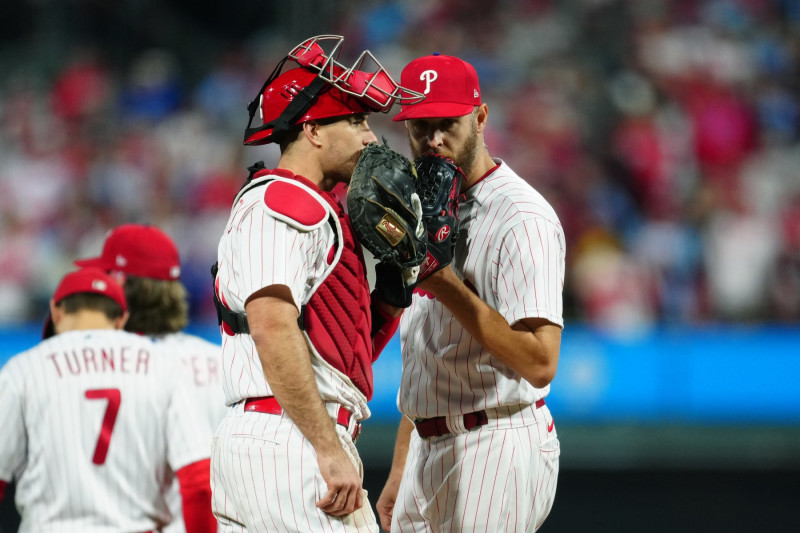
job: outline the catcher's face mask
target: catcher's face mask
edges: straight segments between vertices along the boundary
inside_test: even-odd
[[[387,112],[396,101],[406,104],[420,101],[425,97],[420,93],[405,89],[397,84],[369,50],[363,51],[351,68],[344,67],[337,60],[344,37],[332,35],[323,35],[308,39],[293,49],[276,67],[248,108],[250,117],[244,138],[244,145],[258,145],[281,141],[291,127],[309,120],[364,113],[375,111]],[[282,69],[287,60],[295,61],[300,67],[281,74]],[[251,127],[257,110],[264,125],[258,127]],[[332,48],[328,53],[324,51],[321,42]]]

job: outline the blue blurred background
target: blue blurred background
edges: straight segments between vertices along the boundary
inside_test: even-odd
[[[4,0],[0,5],[0,321],[0,361],[35,343],[49,296],[74,259],[98,254],[107,229],[126,222],[157,223],[178,242],[183,262],[183,280],[191,294],[192,330],[216,341],[209,271],[233,196],[253,161],[277,162],[275,147],[242,147],[247,105],[277,61],[305,37],[328,33],[345,35],[344,64],[368,47],[396,77],[409,59],[436,51],[460,56],[476,65],[490,116],[486,139],[491,153],[506,160],[553,203],[565,228],[568,246],[564,338],[558,374],[549,398],[562,442],[562,471],[555,508],[542,531],[706,531],[793,530],[792,509],[800,493],[800,107],[800,3],[796,0],[342,0],[205,2],[182,0]],[[396,338],[375,366],[374,414],[360,442],[370,491],[376,498],[390,461],[400,360]],[[374,130],[399,151],[408,150],[402,126],[379,114],[369,118]],[[1,518],[0,532],[13,531],[13,519]]]

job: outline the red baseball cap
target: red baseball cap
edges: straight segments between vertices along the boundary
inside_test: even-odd
[[[481,94],[477,72],[472,65],[456,57],[435,54],[421,57],[410,62],[402,71],[400,84],[404,87],[425,94],[425,99],[416,104],[403,105],[400,113],[393,117],[393,121],[399,121],[420,118],[458,117],[471,113],[474,107],[481,104]]]
[[[152,225],[126,224],[114,228],[107,234],[100,257],[74,261],[76,265],[82,267],[96,267],[106,271],[118,271],[129,275],[162,280],[177,280],[180,276],[180,261],[178,249],[170,237]]]
[[[91,293],[104,295],[115,301],[121,308],[124,314],[127,310],[127,303],[123,288],[108,274],[100,268],[88,267],[69,273],[63,277],[56,289],[53,298],[55,305],[68,296],[80,293]],[[51,315],[48,313],[42,328],[42,338],[46,339],[55,335],[55,327]]]
[[[78,293],[92,293],[104,295],[112,299],[122,308],[123,312],[127,311],[127,303],[123,288],[108,274],[104,271],[98,268],[89,267],[72,272],[64,276],[56,289],[53,298],[54,302],[57,304],[66,297]]]

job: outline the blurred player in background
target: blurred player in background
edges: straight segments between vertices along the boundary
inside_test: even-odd
[[[377,523],[362,487],[363,467],[355,445],[361,422],[370,415],[367,403],[373,392],[372,363],[396,330],[398,310],[371,296],[361,245],[354,239],[350,222],[334,189],[348,182],[364,146],[377,140],[366,119],[372,110],[389,110],[399,89],[380,66],[372,78],[388,91],[364,85],[368,75],[354,67],[346,81],[339,78],[345,71],[319,43],[341,45],[341,37],[327,36],[300,44],[280,63],[249,107],[251,122],[257,111],[263,123],[246,129],[245,145],[279,144],[281,153],[277,168],[271,170],[255,165],[237,197],[219,245],[215,292],[223,331],[223,383],[228,404],[233,406],[215,434],[212,452],[213,508],[223,531],[378,532]]]
[[[560,449],[552,417],[544,401],[557,368],[561,336],[565,243],[558,217],[546,200],[502,161],[491,158],[483,138],[489,108],[482,101],[477,73],[471,65],[455,57],[434,54],[411,61],[402,72],[401,85],[426,94],[424,102],[405,106],[393,120],[405,122],[413,158],[433,152],[452,158],[467,176],[461,192],[465,197],[458,211],[461,224],[452,263],[422,282],[400,324],[403,367],[398,403],[402,414],[391,472],[377,505],[382,526],[393,531],[535,531],[549,514],[555,493]]]
[[[188,309],[186,289],[180,280],[180,263],[179,252],[174,242],[165,232],[152,225],[126,224],[112,229],[106,236],[101,255],[97,258],[77,260],[75,265],[97,267],[111,274],[124,288],[129,307],[130,317],[125,326],[125,330],[151,337],[171,357],[178,358],[183,364],[193,405],[200,411],[202,419],[211,435],[225,414],[226,408],[220,380],[221,350],[220,346],[181,331],[188,325]],[[177,480],[167,496],[174,519],[163,531],[167,533],[184,533]]]
[[[16,482],[16,505],[21,516],[20,533],[50,531],[83,533],[117,531],[145,532],[158,530],[171,519],[163,494],[177,473],[187,528],[192,532],[209,533],[217,528],[210,509],[208,430],[198,419],[184,383],[174,378],[181,364],[146,337],[121,330],[129,315],[123,289],[101,269],[87,268],[65,275],[50,302],[49,330],[54,334],[35,347],[11,358],[0,372],[0,426],[4,437],[0,441],[0,496],[9,482]]]

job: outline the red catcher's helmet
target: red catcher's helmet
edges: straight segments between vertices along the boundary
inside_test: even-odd
[[[304,96],[298,96],[318,78],[318,74],[305,68],[295,68],[280,75],[263,90],[258,103],[258,110],[264,126],[259,128],[247,128],[244,141],[244,145],[259,145],[274,142],[279,142],[284,132],[279,133],[275,131],[280,129],[278,123],[290,104],[297,99],[303,100]],[[371,108],[354,97],[342,92],[332,85],[325,83],[308,107],[300,110],[298,116],[286,117],[286,128],[311,120],[371,112]]]
[[[361,54],[352,67],[348,68],[337,61],[344,37],[333,35],[323,35],[308,39],[293,49],[276,67],[264,84],[258,95],[248,106],[250,118],[244,137],[244,145],[258,145],[281,141],[291,127],[309,120],[364,113],[375,111],[387,112],[396,101],[406,104],[417,102],[425,98],[423,94],[403,88],[394,81],[386,70],[367,49]],[[302,67],[279,74],[287,60],[292,60]],[[264,125],[251,127],[257,109]],[[333,45],[332,50],[326,52],[321,44]]]

